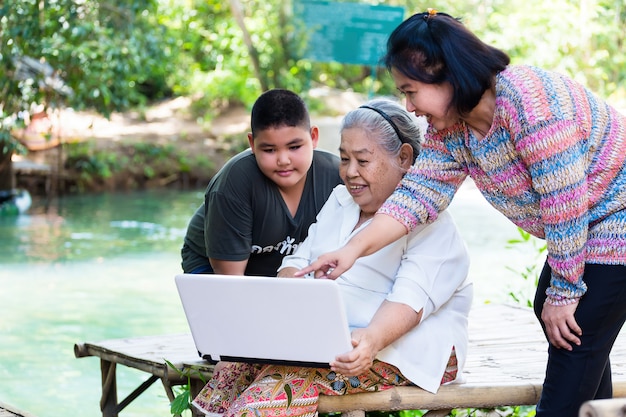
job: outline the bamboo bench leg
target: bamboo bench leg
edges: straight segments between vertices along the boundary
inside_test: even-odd
[[[103,417],[118,417],[117,404],[116,368],[116,363],[101,359],[102,390],[102,395],[100,405]]]
[[[118,417],[119,412],[121,411],[150,387],[155,382],[160,378],[155,375],[152,375],[124,399],[118,403],[116,376],[116,363],[101,359],[102,389],[102,396],[100,402],[100,406],[103,417]]]
[[[172,384],[164,378],[161,378],[162,384],[166,393],[166,397],[167,396],[170,403],[174,401],[175,397],[175,395],[173,391]]]

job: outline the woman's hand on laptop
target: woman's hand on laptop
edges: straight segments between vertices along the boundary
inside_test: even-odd
[[[352,331],[352,340],[353,350],[344,354],[338,355],[334,361],[330,363],[332,370],[346,376],[358,376],[363,374],[370,369],[379,350],[370,332],[365,329],[356,329]]]

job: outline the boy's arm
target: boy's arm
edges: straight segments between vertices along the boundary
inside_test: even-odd
[[[215,274],[228,275],[244,275],[248,260],[238,261],[227,261],[210,258],[209,259],[210,262]]]
[[[292,267],[287,267],[280,269],[278,272],[277,277],[287,277],[289,278],[294,277],[294,273],[299,270],[297,269],[299,268]]]

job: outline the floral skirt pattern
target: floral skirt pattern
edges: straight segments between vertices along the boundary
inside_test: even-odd
[[[359,376],[347,377],[326,368],[310,368],[275,365],[255,365],[240,363],[229,363],[217,371],[211,379],[193,401],[193,406],[210,417],[311,417],[316,415],[319,395],[342,395],[366,392],[382,391],[396,386],[413,385],[394,366],[380,361],[375,361],[367,373]],[[456,379],[457,371],[456,353],[453,349],[445,372],[441,382],[446,383]]]

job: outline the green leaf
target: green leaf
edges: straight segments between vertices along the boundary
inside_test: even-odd
[[[183,391],[182,393],[175,397],[174,401],[170,405],[170,410],[171,414],[175,415],[179,415],[190,408],[189,395],[189,391]]]
[[[292,402],[292,397],[293,395],[292,390],[289,384],[285,384],[284,387],[285,392],[287,396],[287,407],[288,409]]]
[[[184,377],[186,376],[183,371],[182,371],[179,369],[168,360],[166,358],[165,361],[168,366],[179,374],[179,376]]]

